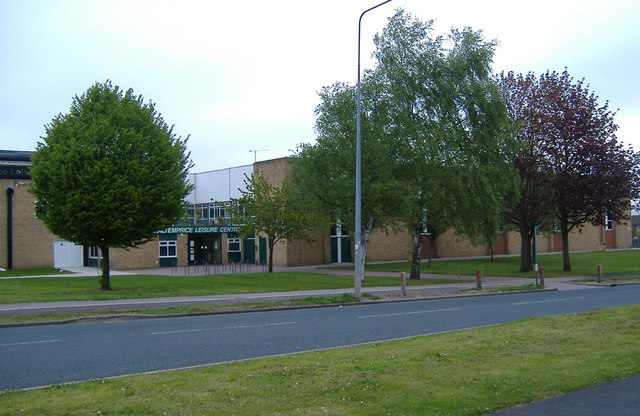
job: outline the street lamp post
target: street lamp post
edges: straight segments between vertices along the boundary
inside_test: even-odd
[[[356,173],[355,218],[355,260],[354,283],[354,296],[359,299],[361,298],[361,280],[364,270],[364,266],[362,257],[361,236],[362,221],[361,220],[361,91],[360,80],[361,66],[360,62],[361,26],[363,16],[370,11],[392,1],[388,0],[364,11],[359,18],[358,30],[357,85],[357,104],[356,127]]]

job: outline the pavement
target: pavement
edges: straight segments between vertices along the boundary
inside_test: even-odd
[[[493,414],[500,416],[536,416],[540,415],[585,416],[640,416],[640,375],[638,375],[549,398],[539,401],[499,411]],[[0,304],[0,315],[30,314],[96,310],[137,309],[193,304],[209,304],[267,302],[297,298],[335,296],[340,296],[345,293],[352,293],[353,289],[338,289],[336,290],[322,290],[229,295],[180,297],[91,301],[46,302],[14,304]],[[215,269],[211,266],[198,268],[171,268],[138,270],[127,272],[113,271],[111,275],[150,274],[198,275],[212,273],[225,274],[261,271],[262,266],[245,266],[245,269],[228,267]],[[459,276],[460,283],[430,285],[421,287],[407,286],[407,294],[412,297],[427,297],[445,292],[476,287],[476,276]],[[572,281],[580,278],[550,278],[545,280],[546,288],[552,290],[575,290],[593,288],[595,284],[586,285]],[[529,284],[533,283],[533,279],[495,277],[485,276],[482,281],[482,288],[491,288]],[[317,273],[343,275],[352,273],[350,271],[318,266],[305,266],[303,267],[274,268],[274,271],[301,271]],[[374,295],[400,295],[399,285],[394,287],[362,288],[362,292]],[[98,276],[96,268],[70,268],[74,274],[68,276]],[[366,272],[366,276],[388,276],[399,277],[399,273],[375,272]],[[422,274],[422,279],[452,279],[451,275],[430,275]]]
[[[252,303],[257,302],[272,302],[311,297],[330,297],[353,293],[353,289],[338,289],[314,290],[243,294],[169,297],[133,299],[41,302],[0,304],[0,315],[23,315],[104,310],[129,310],[191,305]],[[137,274],[177,275],[223,274],[242,273],[262,271],[262,266],[249,265],[237,266],[233,268],[227,265],[218,269],[213,266],[143,269],[132,271],[114,271],[110,274],[123,276]],[[406,286],[408,297],[424,297],[441,296],[450,292],[476,288],[476,276],[460,276],[459,283],[436,284],[425,286]],[[399,273],[366,271],[367,276],[398,277],[398,285],[387,287],[363,287],[360,292],[378,296],[399,296],[401,293]],[[483,289],[532,284],[534,279],[495,277],[485,276],[482,280]],[[300,267],[274,268],[274,271],[305,272],[339,275],[353,273],[347,270],[317,266],[302,266]],[[584,289],[590,287],[572,282],[572,278],[555,278],[544,281],[548,290],[567,290]],[[43,276],[62,278],[66,276],[98,276],[98,270],[90,267],[73,267],[67,269],[74,274]],[[420,275],[423,280],[434,279],[456,280],[456,276],[424,274]]]
[[[494,416],[548,416],[552,415],[565,416],[640,416],[640,375],[594,386],[512,408],[506,409],[493,413]]]

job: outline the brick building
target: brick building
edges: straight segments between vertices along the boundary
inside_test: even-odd
[[[280,184],[289,171],[286,157],[237,167],[190,174],[189,179],[195,188],[187,199],[189,207],[183,218],[171,227],[158,231],[157,238],[135,249],[111,249],[111,267],[115,270],[237,262],[267,263],[267,246],[265,237],[258,234],[255,238],[239,239],[235,225],[229,223],[229,206],[232,199],[240,197],[245,177],[262,174],[273,184]],[[97,266],[99,251],[94,247],[82,247],[62,240],[49,232],[41,221],[34,217],[34,196],[28,191],[30,184],[29,170],[31,152],[0,151],[0,230],[0,267],[16,269],[42,267]],[[322,235],[317,235],[312,243],[301,240],[278,243],[274,249],[274,266],[294,266],[351,262],[353,255],[353,243],[350,237],[351,232],[336,226]],[[609,248],[630,248],[632,239],[631,218],[618,224],[610,223],[605,226],[588,226],[570,235],[570,250],[593,250]],[[368,261],[408,260],[414,242],[408,231],[401,229],[372,233],[368,249]],[[489,246],[473,246],[468,240],[450,231],[437,238],[434,248],[434,257],[460,257],[489,255]],[[520,249],[519,233],[509,232],[501,235],[498,243],[493,249],[494,254],[518,254]],[[555,252],[563,250],[559,235],[554,234],[549,236],[541,235],[538,240],[539,252]],[[428,256],[428,245],[424,244],[423,257]]]

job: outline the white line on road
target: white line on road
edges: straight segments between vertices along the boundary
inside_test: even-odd
[[[32,341],[27,342],[9,343],[4,344],[0,344],[0,347],[14,346],[21,345],[19,346],[26,345],[38,344],[51,343],[60,342],[60,340],[56,339],[52,340]]]
[[[524,302],[512,303],[512,305],[523,305],[530,304],[545,303],[556,302],[572,300],[577,300],[584,299],[584,297],[574,297],[572,298],[553,299],[551,300],[534,301]]]
[[[357,319],[377,318],[382,317],[387,317],[418,314],[428,313],[441,312],[445,312],[458,310],[461,308],[451,308],[449,309],[442,309],[432,310],[418,311],[398,313],[386,314],[374,315],[358,316]]]
[[[204,328],[185,330],[167,331],[157,332],[153,332],[152,335],[160,335],[167,334],[184,333],[195,332],[210,331],[223,330],[236,329],[257,328],[274,326],[293,325],[297,322],[282,322],[280,323],[261,324],[253,325],[248,325],[234,326],[224,327]]]

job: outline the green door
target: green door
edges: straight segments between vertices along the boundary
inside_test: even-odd
[[[351,258],[351,245],[350,238],[346,237],[342,237],[341,240],[342,257],[341,259],[343,263],[349,263],[352,261]]]
[[[244,239],[244,246],[243,251],[244,263],[254,264],[255,262],[255,240],[254,238]]]
[[[347,263],[351,262],[351,250],[350,239],[347,237],[336,237],[331,237],[331,263]],[[338,252],[341,252],[339,257]]]
[[[259,260],[260,264],[266,264],[267,262],[267,239],[264,237],[259,237]]]

